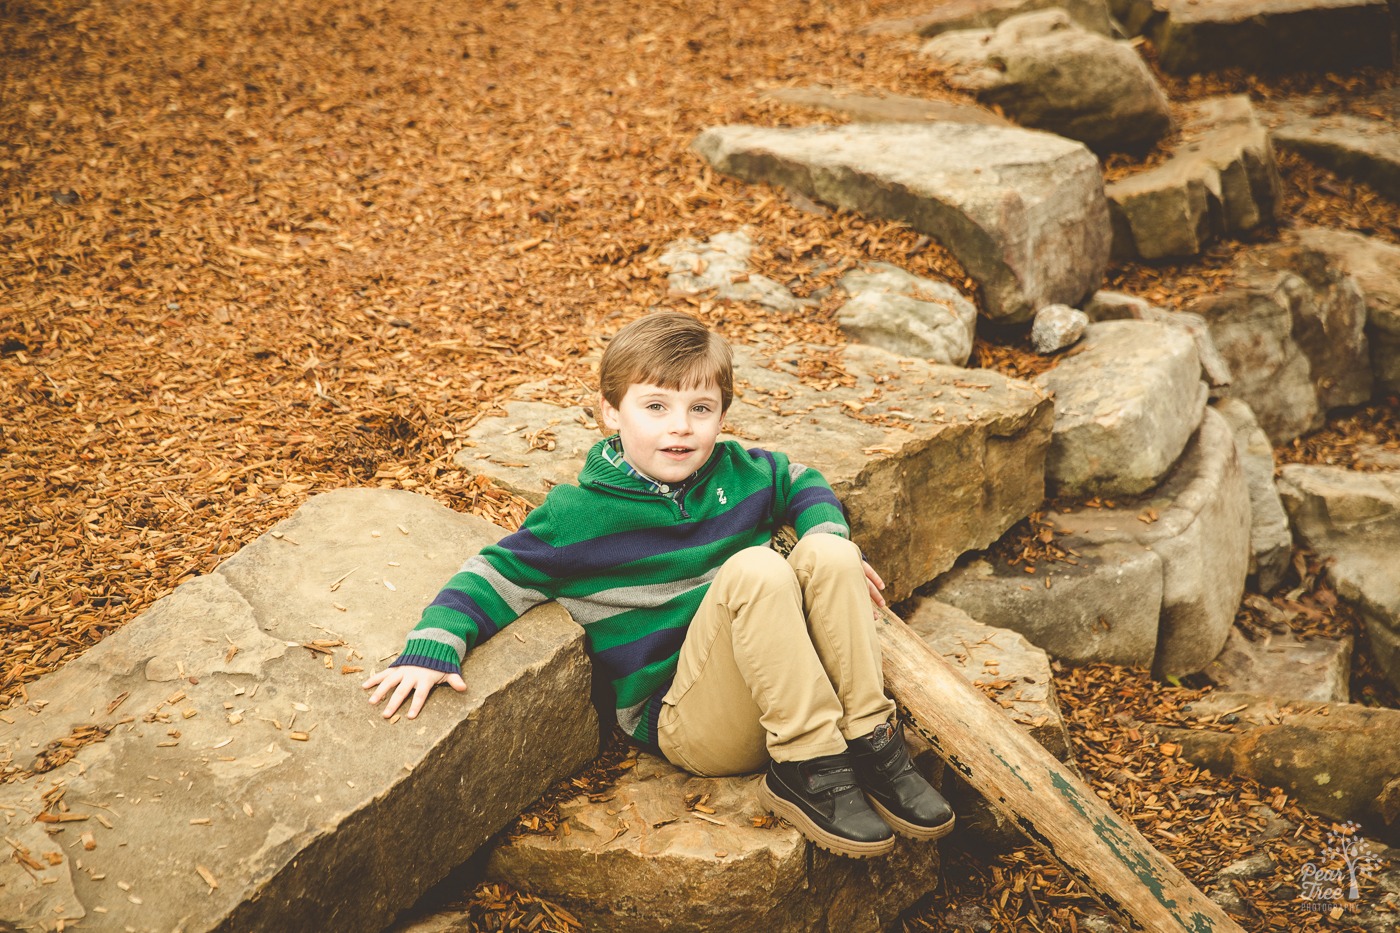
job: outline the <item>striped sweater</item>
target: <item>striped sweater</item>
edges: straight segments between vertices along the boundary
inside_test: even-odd
[[[528,516],[521,529],[469,559],[426,609],[394,665],[413,665],[451,673],[459,672],[464,654],[538,603],[556,599],[584,628],[588,653],[614,690],[618,722],[635,740],[654,748],[661,700],[671,683],[687,628],[720,565],[742,548],[770,544],[776,528],[790,523],[800,537],[817,532],[850,535],[841,507],[826,480],[817,471],[789,461],[786,455],[723,441],[679,495],[665,496],[645,480],[607,461],[601,440],[589,453],[577,485],[559,485]]]

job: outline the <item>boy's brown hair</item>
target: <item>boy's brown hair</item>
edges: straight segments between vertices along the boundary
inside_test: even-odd
[[[733,396],[732,350],[727,340],[710,330],[695,318],[682,312],[662,311],[647,315],[625,326],[613,337],[604,353],[599,369],[600,392],[609,405],[618,408],[630,385],[644,383],[672,390],[690,389],[714,383],[721,389],[722,409],[727,411]]]

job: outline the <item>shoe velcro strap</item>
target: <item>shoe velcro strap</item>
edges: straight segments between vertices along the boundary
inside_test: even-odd
[[[818,771],[810,775],[807,780],[810,791],[814,793],[839,788],[855,786],[856,782],[854,769],[849,766],[842,766]]]

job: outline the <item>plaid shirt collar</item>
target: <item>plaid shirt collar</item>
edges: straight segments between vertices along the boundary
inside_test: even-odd
[[[683,493],[695,474],[678,484],[674,485],[660,483],[639,471],[624,459],[621,443],[620,435],[614,435],[606,439],[602,449],[602,455],[609,463],[622,472],[637,479],[647,485],[654,492],[675,499]]]

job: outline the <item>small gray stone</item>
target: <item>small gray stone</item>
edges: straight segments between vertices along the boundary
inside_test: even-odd
[[[976,307],[948,283],[916,276],[889,264],[873,263],[844,275],[838,283],[851,297],[836,313],[842,331],[853,339],[899,354],[955,366],[964,366],[971,354],[975,333]]]
[[[1132,495],[1148,490],[1165,476],[1200,423],[1207,397],[1193,340],[1179,330],[1139,321],[1114,321],[1090,325],[1079,350],[1034,381],[1055,395],[1056,419],[1046,479],[1058,495]]]
[[[1036,313],[1031,330],[1031,342],[1036,351],[1043,354],[1049,354],[1073,345],[1082,337],[1089,323],[1089,318],[1084,312],[1061,304],[1052,304],[1042,308]]]
[[[1267,877],[1273,874],[1277,869],[1277,865],[1267,852],[1262,852],[1229,864],[1216,873],[1216,878],[1223,880],[1253,880]]]

